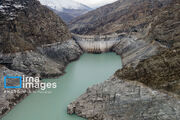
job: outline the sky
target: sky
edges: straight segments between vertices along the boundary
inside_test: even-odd
[[[104,5],[107,4],[117,1],[118,0],[73,0],[78,2],[84,4],[92,8],[96,8]]]

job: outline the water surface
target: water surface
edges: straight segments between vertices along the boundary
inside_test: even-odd
[[[46,82],[52,81],[57,83],[57,88],[55,89],[47,89],[53,93],[49,94],[35,93],[30,95],[13,109],[13,110],[6,115],[2,120],[85,120],[82,118],[78,117],[74,115],[68,115],[67,112],[67,105],[73,101],[86,91],[87,88],[95,84],[102,82],[106,80],[112,75],[113,75],[116,70],[122,67],[121,63],[121,59],[120,56],[119,56],[114,53],[105,53],[101,54],[86,54],[82,55],[80,59],[76,61],[69,64],[66,69],[66,74],[57,79],[50,79],[42,80]]]

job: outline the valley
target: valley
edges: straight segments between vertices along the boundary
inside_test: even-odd
[[[69,22],[75,18],[84,14],[92,10],[92,8],[88,7],[88,6],[81,3],[77,2],[73,0],[52,0],[54,1],[50,0],[38,0],[42,3],[41,4],[46,6],[51,10],[55,12],[56,14],[62,18],[62,20],[68,24]]]
[[[38,0],[2,0],[0,3],[0,90],[0,119],[11,120],[11,119],[22,120],[26,117],[30,120],[37,114],[40,120],[58,119],[62,120],[79,119],[77,116],[90,120],[180,120],[180,115],[180,46],[180,2],[177,0],[133,0],[119,0],[115,2],[96,9],[74,19],[66,25],[57,15],[47,7],[42,5]],[[19,93],[4,93],[4,77],[8,75],[13,76],[37,76],[43,81],[53,81],[57,82],[59,86],[52,94],[48,95],[40,94],[29,94],[36,89],[16,88],[11,90],[24,90],[27,92]],[[10,79],[8,85],[13,85],[17,86],[19,83]],[[28,112],[24,111],[24,108],[29,108]],[[20,117],[22,112],[24,116]],[[49,110],[53,111],[52,114]]]

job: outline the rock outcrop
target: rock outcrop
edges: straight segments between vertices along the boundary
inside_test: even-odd
[[[117,71],[116,74],[120,79],[126,79],[134,81],[138,81],[143,83],[153,88],[154,89],[163,89],[177,94],[180,95],[180,50],[178,49],[179,50],[174,50],[162,52],[163,53],[154,56],[145,60],[141,61],[135,68],[131,66],[127,66],[121,70]]]
[[[154,21],[147,37],[154,40],[163,45],[166,46],[166,50],[165,48],[161,48],[159,53],[156,55],[140,62],[135,68],[131,66],[127,66],[123,69],[117,72],[116,73],[116,74],[119,78],[139,81],[155,89],[163,89],[180,95],[180,75],[179,77],[180,71],[180,21],[180,13],[179,15],[180,8],[180,4],[177,3],[170,6],[165,9],[162,9],[162,11],[159,15]]]
[[[4,54],[0,54],[0,60],[1,64],[5,65],[10,69],[19,71],[24,73],[25,74],[30,76],[39,75],[43,78],[56,77],[62,75],[64,72],[65,66],[70,62],[79,58],[79,56],[83,53],[82,51],[76,43],[72,40],[69,40],[62,43],[57,43],[45,45],[38,47],[37,48],[35,51],[29,51],[12,53]]]
[[[1,75],[0,82],[0,118],[8,112],[17,104],[29,94],[32,90],[33,89],[11,89],[11,91],[15,90],[18,91],[23,91],[18,93],[14,93],[12,92],[11,94],[10,90],[9,92],[4,92],[7,90],[8,90],[10,89],[5,89],[4,86],[4,76],[8,75],[11,76],[20,76],[24,75],[23,73],[16,71],[11,70],[3,66],[0,66],[0,77]],[[18,86],[19,84],[20,83],[15,80],[9,79],[9,84],[15,86],[15,85]]]
[[[77,115],[88,119],[89,120],[167,120],[171,119],[172,120],[176,120],[180,119],[180,100],[177,96],[153,90],[142,84],[138,82],[137,82],[122,80],[118,78],[113,76],[110,80],[106,81],[103,83],[96,85],[93,86],[87,89],[86,93],[80,96],[75,102],[71,103],[68,107],[68,113],[71,114],[77,114]]]
[[[115,45],[112,49],[112,51],[117,53],[117,54],[121,56],[123,65],[124,66],[131,64],[132,66],[136,66],[139,62],[140,61],[148,58],[158,53],[158,49],[160,48],[160,44],[154,41],[144,40],[143,38],[139,38],[135,35],[133,35],[131,36],[122,38],[119,43]]]

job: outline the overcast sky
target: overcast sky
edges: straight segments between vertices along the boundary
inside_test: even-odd
[[[103,5],[117,1],[118,0],[73,0],[78,2],[84,4],[92,8],[95,8]]]

